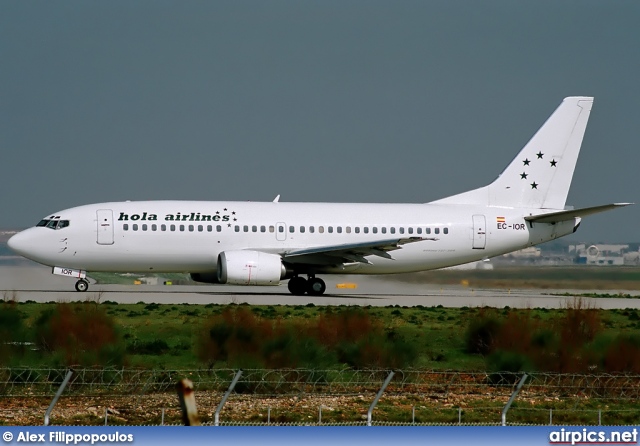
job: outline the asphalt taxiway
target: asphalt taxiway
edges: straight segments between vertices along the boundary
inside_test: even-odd
[[[575,296],[558,296],[553,294],[582,294],[590,290],[490,289],[477,289],[461,286],[445,286],[437,284],[417,284],[401,282],[380,276],[322,276],[327,284],[327,292],[322,296],[293,296],[288,292],[286,283],[271,287],[257,287],[214,285],[100,285],[92,283],[88,292],[81,293],[74,291],[74,279],[52,275],[50,268],[26,262],[19,265],[0,265],[0,298],[9,299],[14,298],[22,302],[30,300],[38,302],[91,300],[112,301],[124,304],[137,302],[167,304],[213,304],[245,303],[255,305],[306,305],[312,303],[316,305],[387,306],[391,305],[408,306],[478,307],[487,306],[501,308],[507,306],[515,308],[563,308],[573,303]],[[605,309],[640,308],[640,293],[617,290],[597,290],[601,294],[636,294],[639,298],[584,298],[589,306]],[[357,288],[339,288],[339,284],[351,284]]]

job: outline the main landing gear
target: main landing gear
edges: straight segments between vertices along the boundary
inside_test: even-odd
[[[80,292],[84,292],[88,290],[89,284],[85,279],[81,279],[76,282],[75,287],[76,291]]]
[[[326,288],[325,282],[321,279],[310,275],[308,279],[299,276],[295,276],[290,279],[288,283],[288,288],[291,293],[295,295],[304,295],[305,293],[310,295],[317,296],[321,295],[325,292]]]

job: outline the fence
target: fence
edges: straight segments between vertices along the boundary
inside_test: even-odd
[[[193,381],[200,415],[204,423],[212,423],[215,410],[237,371],[229,369],[191,370],[82,369],[76,369],[51,416],[52,424],[177,424],[181,420],[175,389],[176,382],[185,377]],[[256,425],[267,424],[366,424],[369,406],[389,374],[389,370],[305,370],[250,370],[244,371],[220,415],[220,424]],[[396,370],[373,414],[371,424],[500,424],[502,411],[523,374],[419,370]],[[531,373],[508,413],[507,424],[637,424],[640,420],[640,410],[635,403],[640,398],[640,375],[596,375]],[[41,424],[47,407],[66,375],[67,369],[0,368],[0,419],[9,424]]]

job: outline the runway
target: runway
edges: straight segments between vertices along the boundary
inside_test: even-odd
[[[476,307],[486,306],[500,308],[507,306],[514,308],[563,308],[574,301],[574,297],[550,295],[568,293],[581,294],[590,290],[490,289],[476,289],[460,286],[446,286],[435,284],[416,284],[393,281],[383,276],[322,276],[327,284],[327,293],[322,296],[293,296],[288,292],[286,283],[273,287],[255,287],[216,285],[175,286],[155,285],[103,285],[91,284],[88,293],[79,293],[74,290],[74,279],[51,275],[51,268],[25,262],[19,265],[0,265],[0,298],[9,299],[15,298],[20,302],[82,301],[86,300],[113,301],[123,304],[140,302],[166,304],[210,304],[291,305],[307,305],[388,306],[393,305],[410,306]],[[608,309],[640,308],[640,293],[617,290],[599,290],[598,294],[636,294],[639,298],[584,298],[589,305],[597,308]],[[343,283],[356,284],[356,289],[341,289],[336,286]]]

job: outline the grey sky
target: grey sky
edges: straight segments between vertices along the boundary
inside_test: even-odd
[[[596,99],[569,197],[569,205],[586,206],[619,201],[639,201],[637,190],[640,58],[640,2],[602,1],[325,1],[206,1],[0,2],[0,172],[2,180],[0,227],[27,227],[55,210],[93,202],[148,199],[269,200],[282,193],[282,201],[425,202],[486,184],[496,177],[566,95],[593,95]],[[637,241],[640,205],[588,218],[573,239],[592,241]]]

